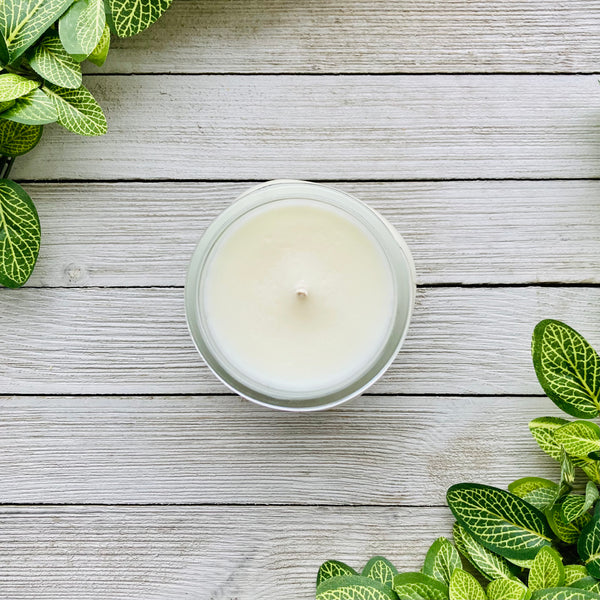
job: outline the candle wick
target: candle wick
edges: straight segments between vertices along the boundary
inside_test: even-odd
[[[304,288],[299,288],[296,290],[296,294],[298,298],[303,299],[308,297],[308,291]]]

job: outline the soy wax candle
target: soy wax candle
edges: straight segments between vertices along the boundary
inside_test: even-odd
[[[210,225],[194,252],[187,278],[185,296],[188,325],[199,352],[216,375],[235,392],[255,402],[275,408],[300,411],[328,408],[360,394],[386,370],[398,351],[408,328],[415,292],[414,266],[409,250],[397,232],[381,216],[354,197],[331,187],[300,181],[277,180],[257,186],[243,194]]]

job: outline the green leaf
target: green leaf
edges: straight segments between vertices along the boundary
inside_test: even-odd
[[[552,588],[538,591],[533,593],[532,600],[598,600],[598,595],[587,590],[581,590],[565,587],[561,587],[557,588]]]
[[[449,600],[487,600],[487,596],[484,590],[474,576],[459,568],[454,571],[452,575],[449,586]]]
[[[85,54],[89,54],[95,49],[101,38],[106,24],[106,20],[103,0],[82,0],[86,2],[86,6],[79,16],[77,21],[76,34],[81,43]]]
[[[568,454],[575,457],[582,458],[587,458],[589,453],[600,450],[600,428],[596,423],[579,420],[567,424],[557,429],[554,433],[555,439],[557,443],[562,444]]]
[[[170,5],[173,0],[109,0],[110,11],[117,35],[120,37],[129,37],[138,34],[156,21]]]
[[[88,56],[98,44],[102,36],[106,22],[103,0],[77,0],[62,17],[59,23],[59,35],[64,46],[69,53],[79,58]]]
[[[19,185],[10,180],[0,178],[0,285],[12,288],[20,287],[28,280],[34,268],[39,253],[41,232],[38,215],[34,205],[29,196]]]
[[[583,470],[590,480],[599,485],[600,485],[600,464],[598,461],[589,459],[579,459],[573,458],[573,462],[575,465]]]
[[[103,65],[107,57],[109,51],[110,45],[110,27],[106,24],[102,35],[97,45],[92,52],[88,57],[88,60],[99,67]]]
[[[578,554],[584,563],[590,575],[600,579],[600,505],[598,505],[593,517],[590,521],[583,529],[577,543]]]
[[[533,592],[539,589],[560,587],[564,584],[565,578],[564,568],[561,557],[556,550],[550,547],[544,547],[539,551],[534,560],[528,578],[528,588]]]
[[[0,32],[5,40],[11,63],[36,41],[60,16],[74,0],[3,0],[0,4]]]
[[[29,61],[32,68],[42,77],[50,82],[65,88],[78,88],[82,82],[81,66],[67,52],[64,48],[58,36],[54,34],[47,34],[37,45]]]
[[[70,90],[51,85],[47,85],[44,89],[49,96],[58,115],[58,122],[67,129],[80,135],[91,136],[103,135],[107,130],[106,119],[99,105],[88,90],[82,86],[75,90]]]
[[[398,572],[394,565],[386,558],[379,556],[375,557],[371,558],[365,566],[362,572],[362,576],[372,579],[392,588],[394,577]]]
[[[548,488],[555,489],[557,488],[557,484],[545,478],[535,477],[524,477],[513,482],[508,486],[508,490],[512,493],[522,498],[524,498],[529,493],[538,489]]]
[[[579,580],[588,576],[587,570],[584,565],[574,564],[569,565],[565,565],[564,568],[565,575],[565,579],[564,586],[570,586],[575,582]]]
[[[528,493],[523,499],[530,504],[542,511],[545,511],[548,507],[552,506],[559,488],[555,483],[554,488],[539,488]]]
[[[3,67],[7,65],[9,61],[9,54],[8,49],[6,43],[2,34],[0,32],[0,65]]]
[[[542,547],[550,545],[551,531],[542,512],[515,495],[501,489],[479,484],[465,483],[452,486],[447,493],[448,504],[456,519],[477,541],[490,550],[507,558],[532,559]]]
[[[586,491],[584,496],[578,495],[571,495],[566,498],[561,505],[561,517],[565,523],[569,523],[581,516],[592,508],[600,497],[596,485],[590,481],[586,485]]]
[[[580,418],[594,418],[600,414],[600,403],[598,399],[600,392],[600,360],[597,353],[579,333],[562,322],[548,319],[540,322],[534,330],[532,344],[533,362],[538,379],[544,391],[557,406],[570,415]]]
[[[479,543],[459,524],[455,523],[453,530],[453,537],[457,548],[462,555],[485,577],[490,580],[502,578],[512,578],[516,570],[503,558],[493,553]]]
[[[395,576],[393,587],[399,597],[403,600],[448,600],[449,589],[445,584],[437,580],[422,573],[403,573]]]
[[[29,79],[13,73],[5,73],[0,75],[0,101],[4,102],[13,100],[23,96],[31,92],[40,86],[40,82]]]
[[[593,577],[589,576],[588,577],[582,578],[574,582],[570,587],[574,588],[587,590],[592,591],[598,594],[600,593],[600,581],[599,581]]]
[[[568,495],[572,489],[575,477],[574,465],[571,459],[563,448],[561,452],[561,476],[559,485],[551,504],[550,508],[562,502]]]
[[[324,581],[332,578],[347,575],[356,575],[358,574],[354,569],[342,562],[334,560],[328,560],[322,564],[318,572],[317,579],[317,587]]]
[[[0,113],[1,113],[7,110],[15,104],[15,100],[10,100],[8,101],[0,101]]]
[[[555,535],[562,541],[567,544],[575,544],[580,536],[582,529],[591,519],[591,515],[586,513],[569,523],[564,522],[560,514],[560,506],[555,506],[546,511],[548,522]]]
[[[486,589],[487,596],[489,600],[527,600],[530,598],[531,594],[526,586],[518,580],[499,579],[491,582]]]
[[[38,144],[42,134],[43,127],[38,125],[27,125],[8,120],[0,119],[0,154],[13,157],[25,154]]]
[[[54,105],[48,96],[40,89],[36,89],[25,96],[21,97],[16,100],[15,105],[8,110],[2,113],[2,118],[28,125],[41,125],[57,121],[58,115]]]
[[[556,460],[560,460],[561,456],[561,447],[556,441],[554,437],[554,433],[558,428],[570,422],[568,420],[556,417],[543,417],[532,420],[529,424],[529,428],[533,436],[542,450]]]
[[[346,575],[344,576],[335,577],[325,580],[317,589],[316,600],[398,600],[396,593],[381,583],[359,575]]]
[[[427,553],[422,571],[423,573],[440,581],[448,585],[455,569],[463,567],[458,551],[450,541],[444,537],[440,537],[434,541]]]

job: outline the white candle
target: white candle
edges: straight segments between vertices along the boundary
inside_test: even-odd
[[[293,410],[306,410],[331,406],[359,393],[379,376],[391,362],[406,332],[414,297],[414,273],[409,251],[399,236],[386,221],[355,198],[331,188],[305,182],[274,181],[250,190],[214,221],[201,240],[193,257],[186,285],[186,310],[190,329],[197,346],[211,368],[230,387],[246,397],[266,405]]]
[[[241,374],[263,385],[286,391],[302,390],[317,394],[337,387],[359,372],[365,371],[375,359],[390,330],[395,308],[395,293],[391,268],[381,248],[370,233],[340,210],[309,200],[281,200],[256,209],[243,217],[224,234],[212,251],[206,270],[201,301],[211,335],[225,357]]]

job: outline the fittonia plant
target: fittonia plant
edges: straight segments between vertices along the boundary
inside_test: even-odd
[[[82,84],[81,62],[87,60],[101,67],[106,59],[109,49],[111,31],[120,37],[128,37],[141,32],[157,20],[173,0],[0,0],[0,284],[9,287],[20,287],[29,279],[35,265],[40,247],[40,224],[34,204],[24,189],[8,178],[15,158],[28,152],[39,143],[44,125],[55,122],[76,134],[88,136],[102,135],[106,132],[107,123],[101,108],[92,95]]]
[[[600,482],[600,426],[587,420],[570,420],[554,417],[541,417],[530,422],[530,429],[540,448],[560,464],[559,482],[533,476],[522,478],[508,485],[508,491],[477,483],[463,483],[452,486],[447,493],[448,504],[456,520],[453,531],[454,544],[445,538],[438,538],[428,551],[421,571],[400,574],[389,561],[381,557],[372,558],[360,573],[338,561],[327,561],[321,566],[317,579],[316,600],[600,600],[600,496],[597,486]],[[535,371],[545,392],[564,412],[579,419],[590,419],[600,415],[600,363],[598,354],[581,335],[565,324],[554,320],[543,320],[534,330],[532,348]],[[577,468],[588,478],[583,493],[572,493]]]

